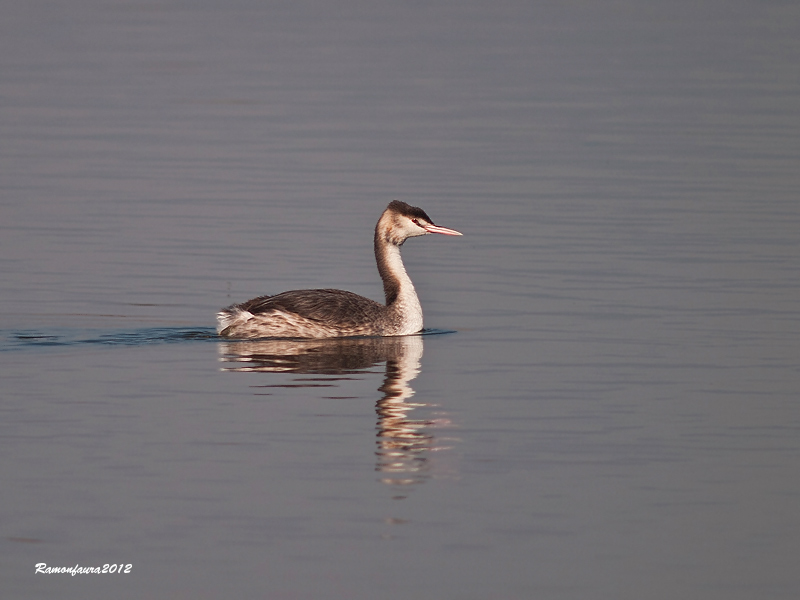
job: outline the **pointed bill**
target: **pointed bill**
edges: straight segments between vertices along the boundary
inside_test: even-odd
[[[429,233],[437,233],[446,235],[459,236],[464,235],[456,230],[430,224],[423,227]]]

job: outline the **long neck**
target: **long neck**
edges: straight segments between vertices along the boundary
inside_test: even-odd
[[[376,227],[374,242],[375,254],[378,268],[383,284],[386,302],[386,316],[391,322],[391,335],[404,335],[416,333],[423,328],[423,318],[421,306],[413,284],[406,271],[401,258],[400,247],[403,241],[392,234],[393,229],[390,224],[390,216],[385,213]]]
[[[419,303],[414,286],[404,267],[400,252],[400,246],[387,239],[380,230],[376,229],[374,242],[375,254],[378,268],[383,284],[387,307],[400,302],[411,304],[415,308],[419,307]]]

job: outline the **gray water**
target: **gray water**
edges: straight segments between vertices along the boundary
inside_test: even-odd
[[[3,2],[0,23],[0,482],[0,581],[8,598],[529,599],[795,599],[800,593],[800,122],[800,4],[780,1],[576,2],[120,2],[81,0],[70,2]],[[385,204],[395,198],[420,206],[439,224],[464,231],[465,237],[412,239],[402,249],[432,334],[392,340],[226,343],[213,336],[214,312],[233,301],[303,287],[339,287],[377,299],[382,293],[371,252],[371,231]],[[51,567],[131,565],[129,574],[35,574],[37,562]]]

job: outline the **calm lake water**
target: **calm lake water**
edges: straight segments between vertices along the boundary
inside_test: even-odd
[[[9,598],[507,599],[796,599],[800,593],[800,171],[800,4],[780,1],[574,2],[164,2],[79,0],[71,2],[4,2],[0,30],[0,411],[0,579]],[[382,291],[372,257],[371,230],[384,207],[395,198],[423,207],[438,224],[464,231],[464,238],[427,237],[404,245],[405,262],[420,294],[429,335],[380,340],[224,342],[214,336],[214,312],[233,301],[303,287],[340,287],[380,300]],[[35,574],[38,562],[51,567],[131,565],[129,574]]]

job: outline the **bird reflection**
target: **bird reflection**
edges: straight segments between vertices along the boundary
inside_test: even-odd
[[[415,393],[409,384],[420,373],[423,350],[423,335],[410,336],[363,338],[307,339],[300,340],[282,339],[225,342],[220,344],[221,361],[230,364],[222,370],[240,372],[312,374],[325,375],[327,381],[334,381],[334,376],[365,373],[381,363],[385,363],[385,375],[382,385],[377,389],[383,394],[376,403],[377,425],[376,471],[380,473],[382,482],[392,486],[407,486],[424,482],[432,476],[431,453],[446,449],[446,439],[437,439],[434,430],[450,426],[450,421],[443,415],[434,419],[412,419],[414,409],[431,405],[409,401]]]

